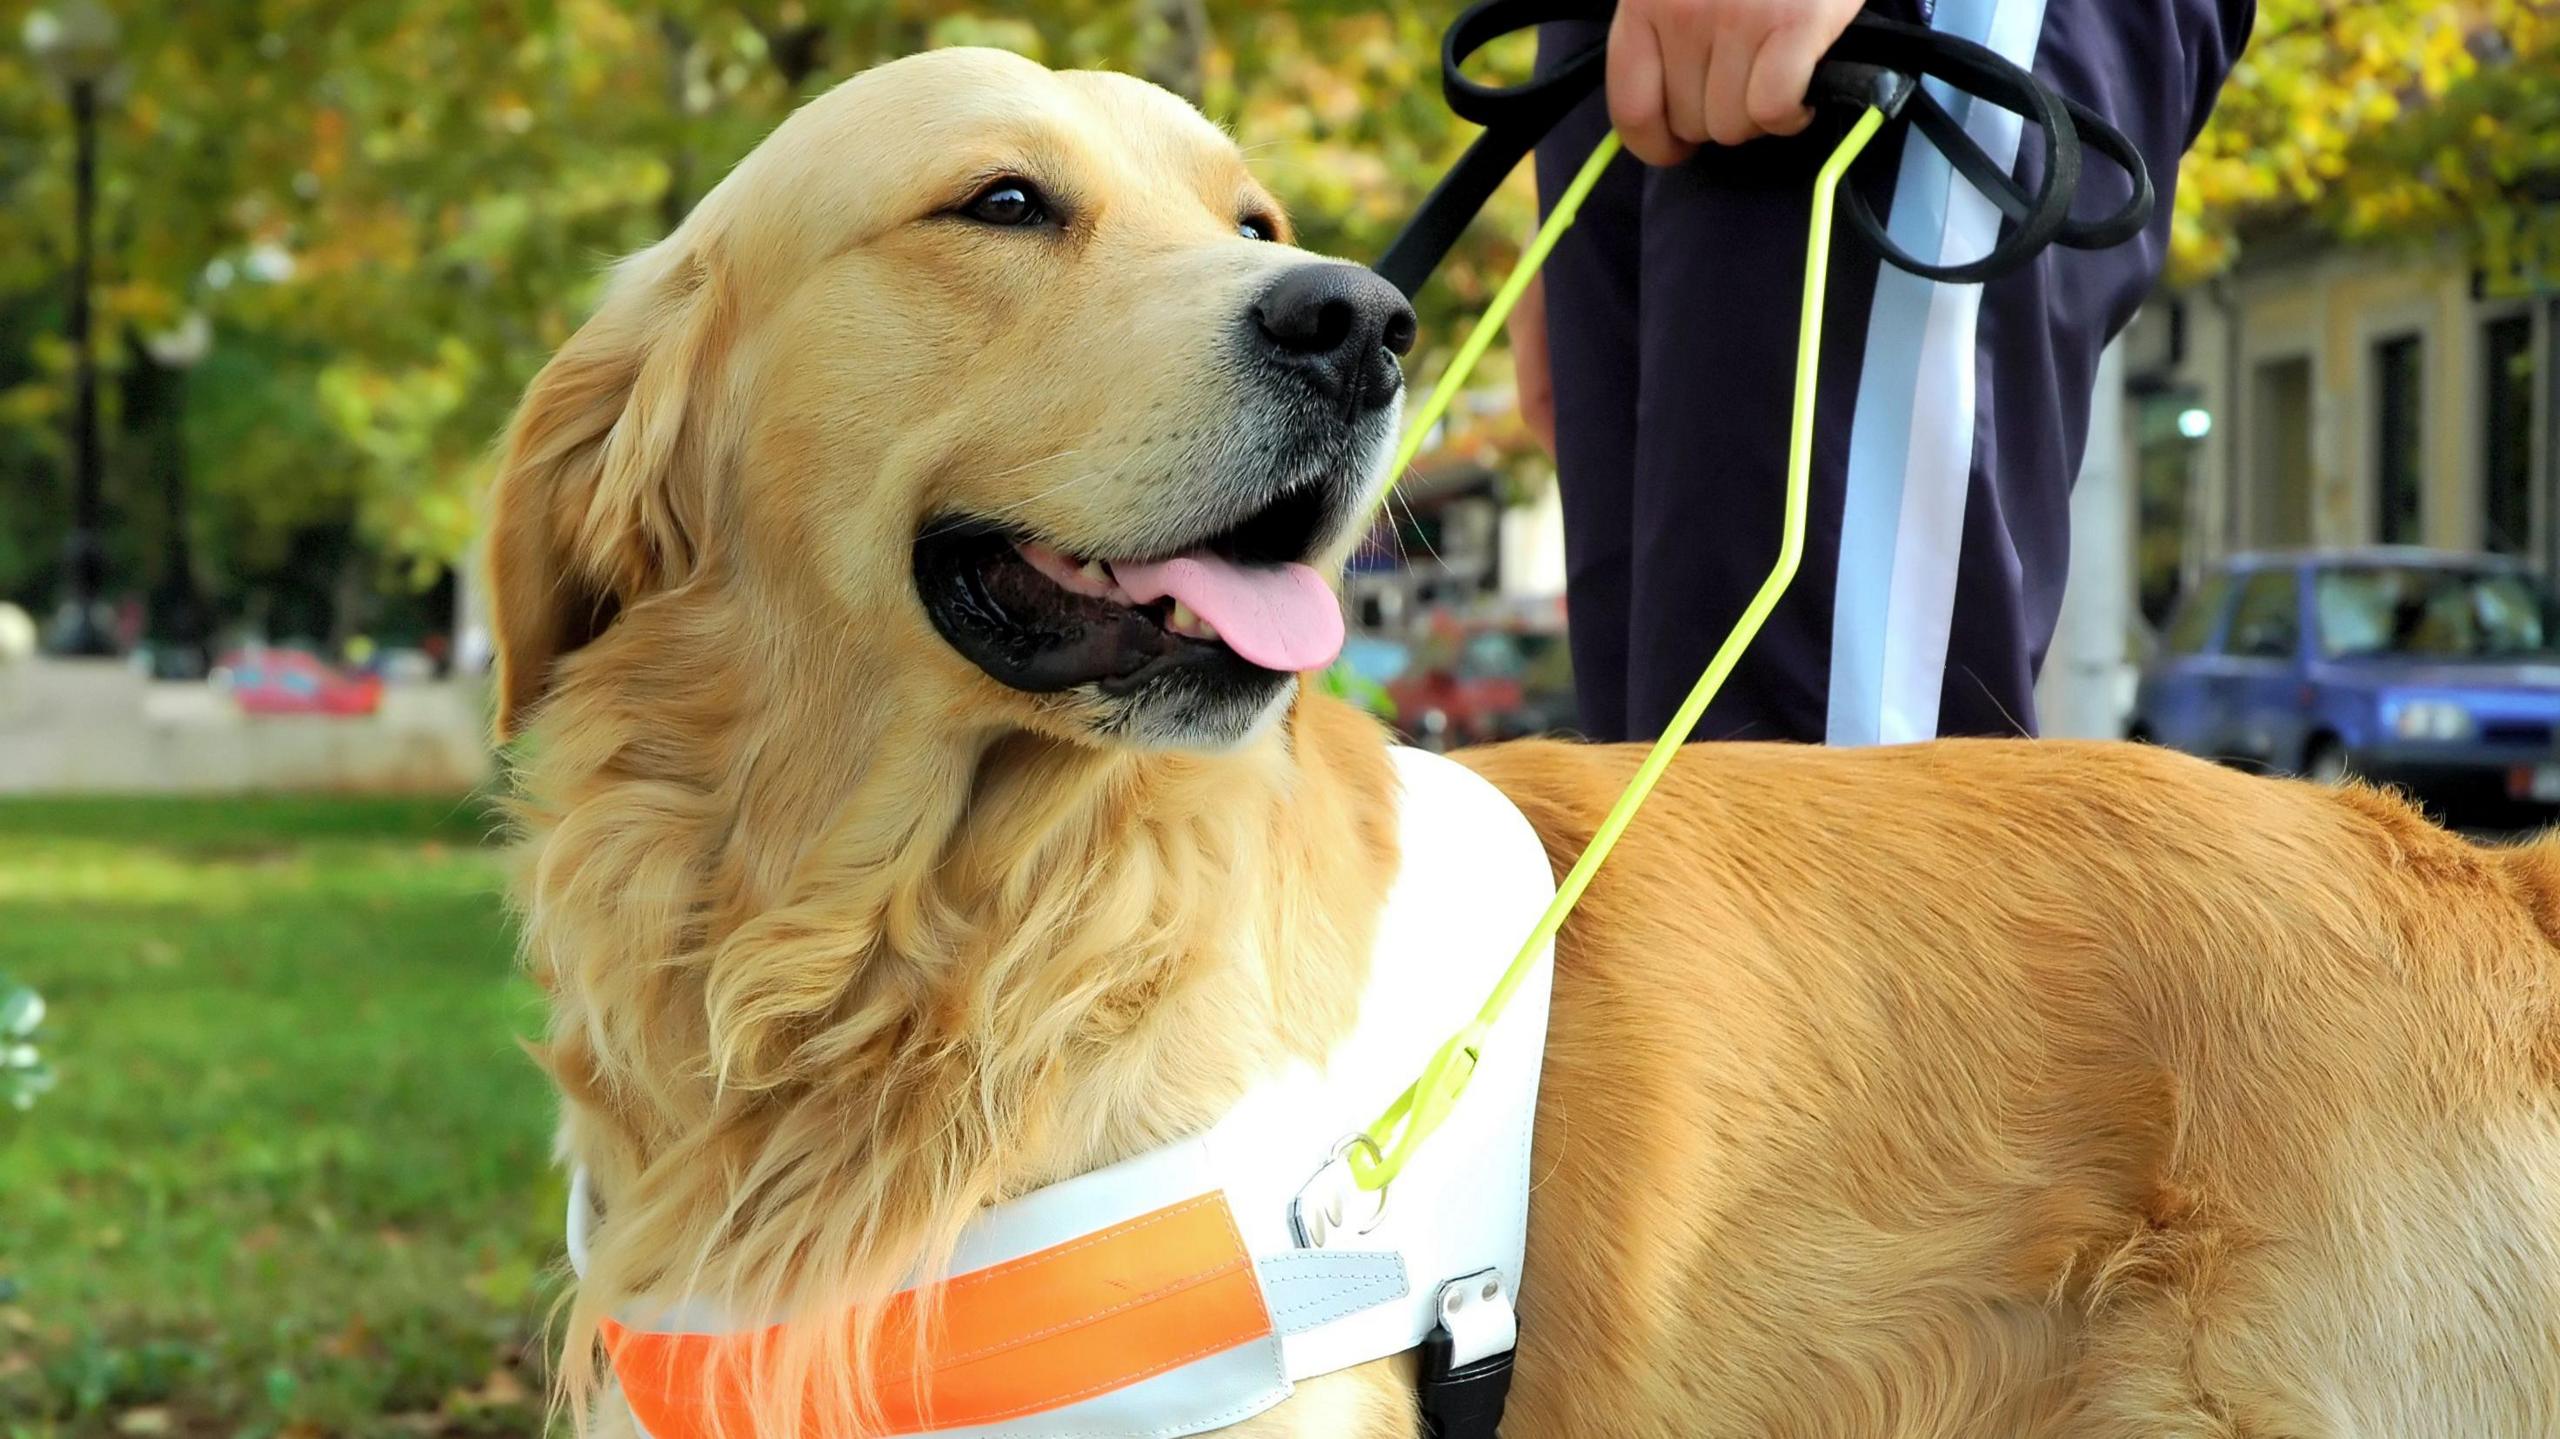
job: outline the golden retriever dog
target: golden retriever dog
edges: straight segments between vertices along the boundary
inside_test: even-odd
[[[1328,652],[1322,593],[1384,482],[1412,316],[1373,274],[1303,253],[1225,135],[1182,102],[1135,80],[958,49],[882,65],[806,105],[668,236],[621,268],[599,310],[534,382],[506,441],[488,552],[499,642],[499,725],[519,746],[524,945],[553,1009],[542,1060],[565,1098],[564,1142],[606,1215],[568,1322],[563,1399],[610,1431],[624,1422],[594,1347],[600,1317],[675,1295],[796,1319],[748,1427],[788,1436],[845,1427],[803,1401],[864,1310],[930,1265],[981,1207],[1199,1130],[1273,1065],[1321,1054],[1349,1023],[1396,850],[1397,793],[1381,728],[1291,673]],[[2142,747],[1958,741],[1861,752],[1723,744],[1685,752],[1559,938],[1509,1436],[2552,1436],[2560,1426],[2560,848],[2475,848],[2379,793],[2252,779]],[[1636,750],[1530,742],[1464,756],[1522,809],[1561,868],[1638,762]],[[1340,1371],[1230,1433],[1310,1439],[1417,1434],[1410,1361]]]

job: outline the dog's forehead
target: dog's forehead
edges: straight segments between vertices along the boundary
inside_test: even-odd
[[[1053,78],[1083,101],[1115,154],[1139,172],[1212,187],[1232,187],[1249,179],[1240,151],[1231,138],[1187,101],[1151,83],[1123,74],[1099,71],[1057,72]]]
[[[1239,151],[1229,137],[1187,102],[1145,81],[1109,72],[1054,71],[1007,51],[962,47],[919,54],[884,64],[847,80],[790,116],[740,169],[741,189],[755,171],[770,175],[769,191],[803,205],[827,195],[852,212],[892,209],[911,200],[906,184],[978,170],[1053,163],[1075,169],[1101,168],[1116,185],[1197,195],[1223,211],[1252,184]]]

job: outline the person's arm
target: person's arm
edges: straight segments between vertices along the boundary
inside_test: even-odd
[[[1505,324],[1514,361],[1518,411],[1526,425],[1551,456],[1556,451],[1555,416],[1542,281],[1534,275]]]
[[[1608,41],[1606,71],[1608,112],[1627,149],[1651,165],[1676,165],[1704,143],[1737,145],[1761,136],[1797,134],[1812,118],[1803,101],[1815,66],[1862,7],[1862,0],[1620,0]],[[1550,452],[1554,451],[1554,405],[1542,286],[1534,279],[1508,320],[1521,416]]]

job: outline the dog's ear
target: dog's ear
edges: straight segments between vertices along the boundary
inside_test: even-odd
[[[496,667],[496,731],[501,742],[517,735],[548,688],[555,663],[598,636],[622,609],[687,577],[702,556],[711,478],[701,401],[727,342],[726,308],[715,272],[694,253],[661,253],[667,246],[635,256],[617,275],[604,304],[538,374],[508,428],[491,496],[486,557]]]

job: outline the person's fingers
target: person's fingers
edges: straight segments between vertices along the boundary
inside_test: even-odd
[[[1513,354],[1518,407],[1523,421],[1551,456],[1555,450],[1554,395],[1542,277],[1534,275],[1508,319],[1507,329]]]
[[[1753,119],[1745,98],[1757,54],[1763,48],[1764,36],[1745,36],[1729,31],[1718,37],[1701,88],[1701,105],[1708,138],[1721,145],[1736,146],[1758,137],[1764,132]]]
[[[1660,56],[1666,120],[1672,135],[1683,144],[1694,147],[1710,142],[1705,105],[1705,89],[1714,35],[1711,19],[1700,4],[1659,6],[1653,23]]]
[[[1749,71],[1742,104],[1750,123],[1767,134],[1790,135],[1803,131],[1814,115],[1805,102],[1815,66],[1837,35],[1826,36],[1820,28],[1809,25],[1784,26],[1759,48]]]
[[[1605,61],[1607,102],[1611,123],[1630,152],[1649,165],[1673,165],[1685,159],[1694,147],[1673,135],[1666,120],[1663,60],[1659,39],[1648,20],[1629,9],[1621,9],[1612,25]]]

